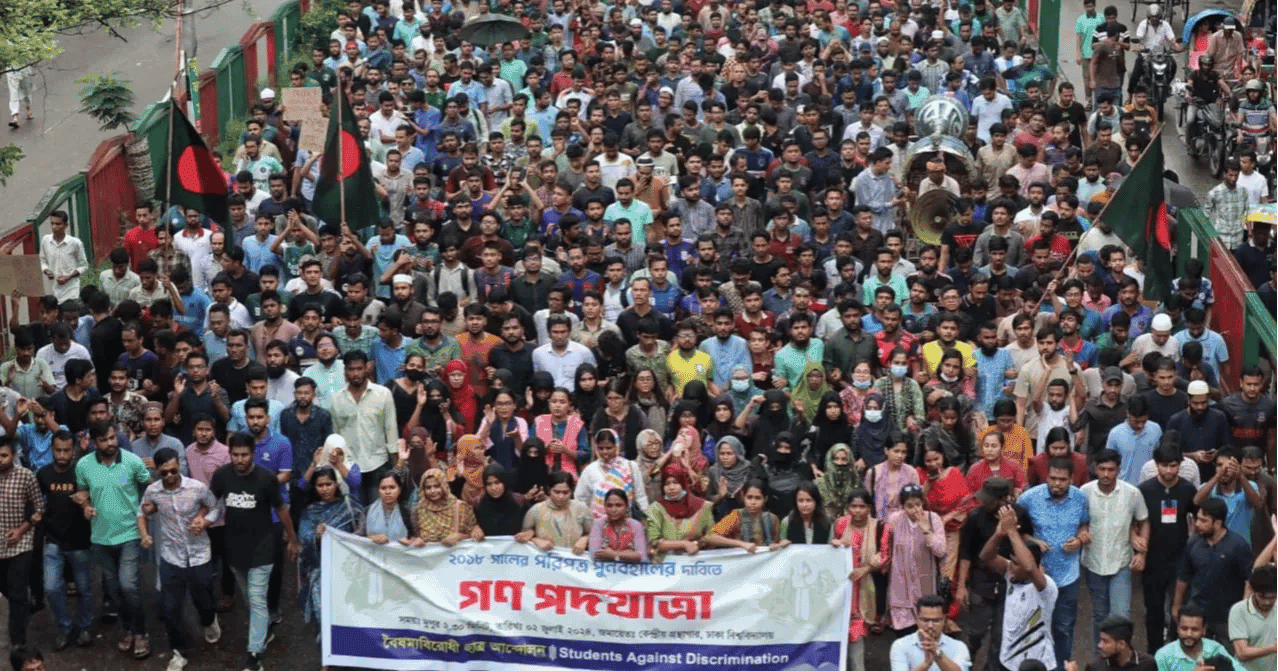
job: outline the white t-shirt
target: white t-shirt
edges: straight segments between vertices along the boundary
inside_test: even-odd
[[[1257,170],[1253,170],[1251,175],[1245,175],[1240,172],[1238,178],[1238,185],[1246,190],[1247,194],[1248,206],[1259,204],[1262,196],[1268,196],[1269,190],[1267,181],[1263,175]]]
[[[1010,580],[1010,571],[1006,577],[1007,589],[1002,627],[1002,641],[999,660],[1005,668],[1016,669],[1026,659],[1034,659],[1052,667],[1056,665],[1051,626],[1052,613],[1058,596],[1058,587],[1050,576],[1045,576],[1047,582],[1041,590],[1035,588],[1032,582],[1018,584]]]
[[[1068,429],[1069,423],[1070,406],[1068,399],[1059,411],[1053,410],[1045,399],[1038,413],[1036,431],[1036,436],[1039,452],[1045,451],[1047,443],[1046,436],[1051,429],[1057,427],[1063,427]]]

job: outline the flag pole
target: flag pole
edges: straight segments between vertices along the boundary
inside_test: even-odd
[[[178,112],[177,98],[178,90],[178,80],[182,73],[182,22],[183,0],[178,0],[176,16],[175,62],[175,76],[170,85],[170,104],[168,124],[168,134],[166,150],[166,183],[165,206],[171,206],[171,198],[173,182],[172,155],[175,116]]]
[[[344,161],[344,139],[342,135],[344,131],[342,116],[342,110],[346,102],[345,98],[346,94],[344,85],[339,85],[337,92],[339,99],[335,101],[337,109],[338,140],[337,153],[338,171],[336,177],[339,189],[339,200],[340,224],[346,227],[346,209]]]

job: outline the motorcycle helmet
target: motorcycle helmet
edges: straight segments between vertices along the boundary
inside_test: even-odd
[[[1210,55],[1205,53],[1200,56],[1198,61],[1199,69],[1205,71],[1213,69],[1214,65],[1214,58]]]
[[[1161,18],[1162,14],[1162,10],[1159,4],[1151,4],[1147,10],[1147,18]]]
[[[1246,82],[1244,89],[1246,91],[1257,91],[1262,93],[1266,90],[1263,84],[1259,79],[1251,79]]]

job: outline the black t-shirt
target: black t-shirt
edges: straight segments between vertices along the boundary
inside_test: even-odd
[[[1188,400],[1187,394],[1179,389],[1169,396],[1163,396],[1155,389],[1150,389],[1145,395],[1149,409],[1149,421],[1155,422],[1161,427],[1165,427],[1173,415],[1186,409]]]
[[[1076,147],[1082,147],[1081,129],[1085,127],[1087,122],[1087,113],[1082,104],[1076,100],[1067,108],[1063,108],[1056,104],[1049,106],[1046,113],[1046,120],[1049,127],[1064,121],[1070,122],[1069,143]]]
[[[961,529],[959,558],[971,561],[969,576],[969,587],[972,592],[988,600],[999,599],[1004,592],[1005,582],[1002,577],[987,570],[979,558],[980,553],[985,544],[995,533],[998,523],[997,513],[989,513],[981,506],[971,513]],[[1012,504],[1018,518],[1018,528],[1022,534],[1034,534],[1033,522],[1026,508],[1019,504]],[[1010,543],[1004,540],[999,549],[999,554],[1006,557],[1011,555]]]
[[[226,546],[228,561],[235,568],[246,569],[272,564],[277,541],[271,511],[283,505],[278,480],[270,470],[255,464],[247,475],[237,473],[233,464],[227,464],[217,469],[211,478],[211,489],[216,498],[225,500],[226,514]]]
[[[211,376],[227,393],[229,402],[232,404],[247,397],[245,386],[250,373],[261,370],[265,374],[265,366],[250,359],[246,365],[241,368],[236,368],[233,362],[228,358],[223,358],[213,364],[211,370]]]
[[[48,541],[56,543],[63,551],[86,550],[91,547],[91,527],[80,506],[71,500],[71,496],[77,491],[74,463],[63,473],[58,473],[51,464],[43,467],[37,472],[36,477],[41,491],[46,499],[45,512],[40,525]]]
[[[303,309],[312,305],[318,306],[322,312],[323,321],[327,322],[343,314],[345,307],[343,299],[337,294],[331,292],[323,291],[317,294],[311,294],[304,291],[292,297],[288,307],[288,320],[295,322],[299,320]]]
[[[1149,512],[1150,532],[1146,572],[1155,571],[1166,577],[1174,576],[1178,560],[1184,549],[1189,535],[1188,513],[1197,508],[1192,502],[1197,490],[1191,484],[1181,478],[1170,488],[1166,487],[1155,477],[1138,484],[1138,488]]]
[[[941,238],[941,245],[950,248],[951,260],[955,249],[963,247],[973,248],[977,239],[984,229],[984,225],[974,220],[965,225],[957,220],[948,223],[943,230]]]
[[[71,432],[75,433],[88,427],[87,411],[89,403],[101,396],[95,387],[85,391],[79,400],[72,400],[66,393],[65,389],[57,391],[51,398],[54,413],[59,423],[65,425]]]

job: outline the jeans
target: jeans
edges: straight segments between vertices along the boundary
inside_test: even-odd
[[[866,640],[864,635],[859,641],[848,643],[847,652],[847,667],[848,671],[865,671],[865,646]]]
[[[95,603],[92,587],[92,559],[90,550],[64,550],[52,540],[46,538],[43,553],[43,591],[59,632],[65,635],[71,631],[88,631],[93,624]],[[64,588],[64,568],[70,566],[79,593],[75,622],[71,617]]]
[[[268,564],[247,569],[239,568],[233,569],[240,592],[243,596],[249,613],[249,627],[247,641],[247,653],[260,654],[265,651],[267,633],[270,622],[270,615],[267,605],[267,597],[269,580],[273,565]]]
[[[1122,107],[1123,94],[1121,86],[1113,88],[1101,87],[1097,86],[1094,90],[1094,94],[1093,109],[1098,108],[1101,99],[1105,97],[1110,98],[1116,108]]]
[[[141,549],[139,540],[132,540],[119,545],[102,545],[94,544],[92,550],[93,557],[101,569],[106,597],[119,608],[120,620],[125,633],[146,636],[146,624],[142,601],[140,579],[140,567]]]
[[[1111,615],[1130,617],[1130,605],[1132,588],[1130,567],[1124,565],[1118,572],[1112,575],[1102,576],[1084,568],[1092,607],[1094,645],[1098,645],[1101,622]]]
[[[1174,563],[1171,567],[1157,569],[1147,565],[1142,577],[1142,589],[1145,608],[1145,625],[1149,652],[1152,654],[1164,645],[1168,640],[1169,607],[1173,588],[1176,580]]]
[[[0,560],[0,591],[8,602],[8,633],[11,647],[24,646],[27,642],[27,630],[30,618],[29,584],[32,559],[32,552],[28,551]]]
[[[171,648],[185,656],[190,648],[190,639],[186,629],[183,613],[186,593],[189,589],[201,626],[210,626],[216,617],[213,587],[214,579],[214,567],[212,561],[193,567],[180,567],[161,560],[159,569],[163,601],[163,610],[166,630]]]
[[[273,623],[280,617],[280,602],[282,590],[282,574],[285,563],[284,558],[285,547],[282,524],[277,522],[274,526],[275,542],[275,549],[269,581],[267,597],[268,601],[268,609]]]
[[[1056,671],[1064,670],[1064,662],[1072,657],[1072,650],[1074,635],[1074,630],[1077,619],[1080,584],[1078,579],[1069,585],[1058,587],[1058,595],[1052,615],[1052,629],[1053,641],[1057,662]]]
[[[236,583],[233,571],[226,558],[226,542],[225,538],[226,526],[210,527],[207,531],[209,536],[213,562],[220,576],[221,595],[225,597],[234,597],[236,590]]]

